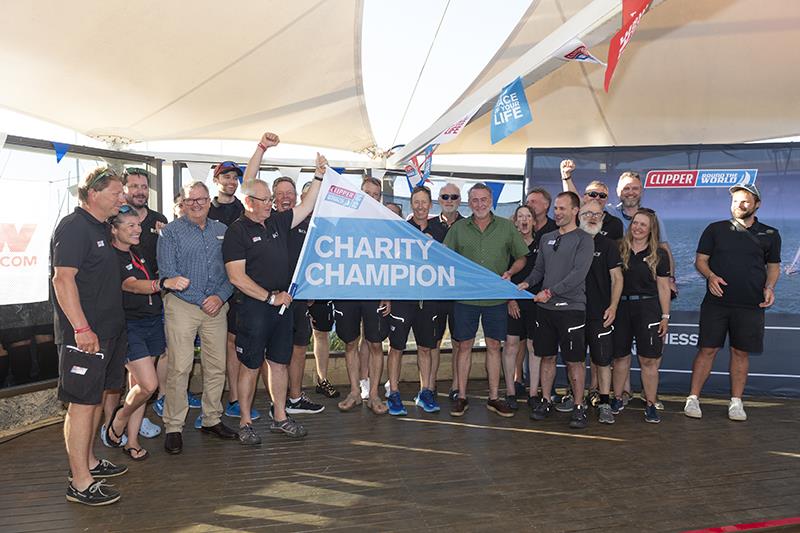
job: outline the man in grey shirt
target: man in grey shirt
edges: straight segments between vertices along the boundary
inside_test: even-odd
[[[541,354],[541,371],[542,401],[533,407],[530,415],[533,420],[542,420],[551,414],[553,404],[549,401],[556,372],[556,354],[559,348],[563,359],[567,365],[569,378],[576,400],[570,423],[570,428],[583,429],[588,423],[586,408],[582,403],[585,380],[585,310],[586,306],[585,279],[593,261],[594,245],[592,236],[577,227],[576,218],[580,208],[580,199],[575,193],[567,191],[559,194],[555,199],[554,216],[558,230],[543,235],[534,269],[525,281],[517,285],[522,291],[541,282],[543,289],[535,295],[534,300],[538,304],[537,325],[534,335],[534,344],[537,354]]]

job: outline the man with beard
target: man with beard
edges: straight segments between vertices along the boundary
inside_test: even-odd
[[[774,290],[780,274],[780,256],[781,240],[778,230],[760,222],[755,215],[761,204],[761,195],[754,184],[742,184],[731,187],[731,219],[710,224],[704,231],[698,244],[695,267],[707,280],[707,291],[701,307],[700,322],[699,349],[693,364],[691,391],[684,408],[685,415],[692,418],[702,418],[699,402],[699,395],[710,373],[715,356],[729,336],[731,395],[727,416],[734,421],[745,421],[747,417],[742,402],[749,366],[749,352],[762,352],[765,323],[765,310],[775,302]]]
[[[613,355],[613,325],[623,286],[622,264],[618,247],[615,241],[602,235],[603,220],[606,215],[598,202],[590,201],[584,203],[579,214],[580,228],[593,237],[594,243],[594,251],[592,264],[586,278],[586,342],[589,348],[591,362],[596,370],[599,390],[598,421],[602,423],[613,424],[614,420],[610,404],[611,370],[610,366]]]
[[[577,195],[571,192],[562,192],[556,198],[554,214],[558,230],[543,235],[533,272],[518,286],[522,291],[541,282],[544,288],[535,295],[534,300],[538,305],[534,344],[541,360],[542,401],[531,410],[531,419],[542,420],[551,414],[552,404],[549,400],[556,372],[556,355],[560,346],[561,356],[567,365],[569,378],[576,399],[581,399],[574,407],[570,423],[570,428],[583,429],[588,425],[586,409],[582,402],[585,378],[585,332],[586,310],[585,280],[593,259],[593,245],[591,236],[577,227],[575,222],[580,209],[580,201]]]
[[[609,195],[608,185],[598,180],[592,180],[586,187],[582,199],[582,204],[589,202],[596,202],[604,209]],[[605,211],[600,234],[616,241],[622,239],[624,230],[622,221],[617,217]],[[572,175],[575,169],[575,162],[570,159],[561,161],[560,168],[563,190],[578,193],[577,188],[572,179]]]

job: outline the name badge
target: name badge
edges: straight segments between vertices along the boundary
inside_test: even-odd
[[[261,241],[261,237],[260,236],[256,236],[252,238],[252,242],[257,242]]]

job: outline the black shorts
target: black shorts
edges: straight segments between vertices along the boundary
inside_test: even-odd
[[[36,333],[33,326],[24,326],[20,327],[10,328],[0,330],[0,343],[7,349],[13,344],[19,342],[32,340]]]
[[[698,347],[719,348],[724,347],[726,336],[730,336],[730,347],[750,353],[758,353],[763,352],[763,343],[765,327],[765,312],[763,308],[747,308],[726,306],[712,302],[704,301],[701,306]]]
[[[309,342],[311,334],[311,322],[308,314],[309,308],[307,301],[302,300],[292,301],[290,309],[293,314],[293,346],[307,346]]]
[[[534,338],[534,347],[536,354],[542,357],[549,356],[555,356],[560,349],[563,361],[570,363],[581,363],[585,361],[586,355],[585,332],[585,311],[573,310],[556,311],[539,307],[537,312],[536,328]]]
[[[102,401],[104,390],[110,390],[121,389],[124,384],[124,369],[127,346],[127,334],[124,329],[117,337],[100,340],[100,350],[101,356],[80,351],[75,346],[74,339],[70,336],[64,335],[65,343],[58,345],[59,357],[58,397],[62,402],[86,405],[99,405]]]
[[[603,368],[609,366],[613,357],[614,349],[614,326],[613,324],[608,327],[603,327],[603,319],[587,319],[586,330],[586,339],[592,363]]]
[[[386,339],[389,332],[388,319],[380,314],[380,302],[376,300],[368,301],[352,301],[334,301],[334,316],[336,327],[336,333],[343,342],[349,343],[358,339],[361,333],[361,324],[363,320],[365,338],[368,342],[379,343]]]
[[[434,349],[441,338],[441,333],[439,329],[438,313],[440,307],[436,301],[393,301],[391,312],[388,318],[390,329],[389,336],[390,346],[398,351],[406,349],[409,332],[413,328],[415,338],[417,346]]]
[[[279,364],[289,364],[292,354],[293,326],[293,313],[288,311],[279,314],[280,307],[270,305],[264,302],[243,295],[238,305],[237,320],[236,351],[239,361],[250,369],[259,369],[266,359]]]
[[[533,339],[534,333],[536,328],[537,306],[530,298],[523,300],[517,300],[520,310],[520,318],[515,319],[509,313],[507,327],[508,330],[507,335],[520,337],[520,339]]]
[[[226,315],[227,321],[227,332],[235,336],[237,332],[237,310],[238,302],[246,296],[235,292],[233,296],[228,300],[229,308]]]
[[[311,326],[315,331],[330,332],[333,328],[334,321],[333,314],[333,302],[329,301],[315,301],[308,309],[308,314],[311,322]]]
[[[615,328],[614,335],[614,358],[621,358],[631,354],[633,340],[636,339],[636,353],[638,357],[657,358],[663,355],[663,342],[658,333],[662,313],[658,298],[650,298],[652,299],[631,301],[621,299],[614,324]]]
[[[439,333],[439,341],[444,335],[445,329],[449,328],[451,339],[454,331],[454,301],[438,301],[437,324],[437,330]]]

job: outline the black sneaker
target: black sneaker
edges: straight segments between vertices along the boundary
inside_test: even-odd
[[[94,468],[90,469],[90,473],[93,478],[109,478],[118,476],[124,474],[128,471],[128,467],[125,465],[116,465],[105,459],[101,459],[99,462]],[[68,475],[68,480],[72,482],[72,472],[70,471]]]
[[[507,395],[506,398],[506,403],[513,411],[517,411],[519,408],[518,400],[516,395]]]
[[[105,485],[103,480],[92,483],[85,491],[78,491],[70,482],[66,492],[66,500],[91,506],[100,506],[112,504],[119,500],[121,496],[119,492],[109,486]]]
[[[541,421],[544,420],[551,415],[553,403],[547,400],[543,400],[532,409],[530,414],[530,418],[537,421]]]
[[[577,404],[573,409],[569,427],[575,429],[585,429],[588,425],[588,417],[586,411],[586,407],[582,404]]]
[[[515,396],[521,398],[525,396],[527,391],[525,386],[523,383],[515,381],[514,384],[515,392]]]
[[[297,402],[293,402],[289,399],[287,399],[285,410],[287,414],[301,414],[308,413],[312,414],[322,412],[325,408],[323,405],[312,402],[303,393]]]
[[[316,386],[316,392],[325,396],[329,398],[337,398],[340,396],[340,392],[326,379],[318,382]]]

